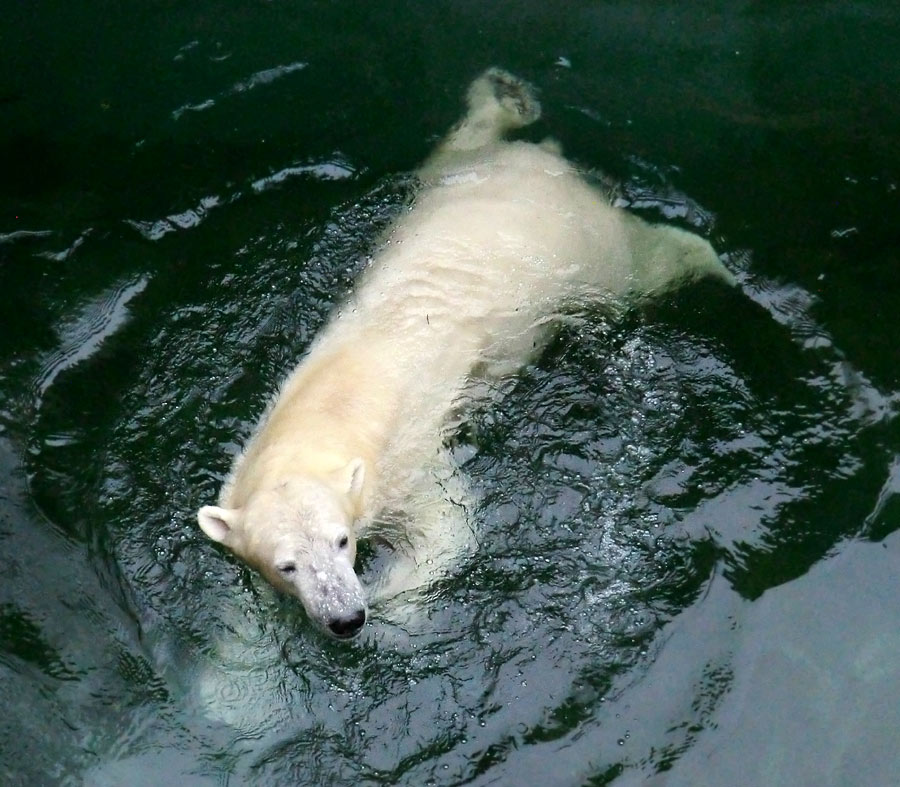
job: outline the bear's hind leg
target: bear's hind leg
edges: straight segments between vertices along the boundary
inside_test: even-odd
[[[522,80],[499,68],[490,68],[472,82],[467,94],[468,113],[451,131],[441,146],[444,151],[463,151],[476,149],[496,142],[509,130],[526,126],[540,118],[541,108],[532,87]]]
[[[705,239],[693,233],[673,226],[658,224],[648,224],[639,217],[626,213],[624,217],[624,225],[627,231],[634,261],[632,282],[638,296],[658,295],[681,284],[705,277],[715,278],[730,286],[735,286],[737,282],[732,273],[724,266],[710,243]]]

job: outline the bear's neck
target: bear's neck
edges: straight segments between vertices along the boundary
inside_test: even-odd
[[[236,507],[244,504],[253,492],[276,487],[286,476],[301,474],[326,479],[354,459],[363,459],[366,471],[363,500],[370,500],[378,481],[380,461],[395,430],[400,409],[399,384],[385,360],[385,354],[374,352],[360,353],[346,347],[336,352],[311,353],[285,383],[276,403],[246,448],[245,454],[236,469],[228,503]]]

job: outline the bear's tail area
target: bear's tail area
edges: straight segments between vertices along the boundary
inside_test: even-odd
[[[445,150],[472,150],[496,142],[508,131],[526,126],[538,120],[541,114],[541,108],[533,88],[526,82],[501,69],[495,67],[489,69],[473,81],[467,92],[468,112],[447,137],[443,146]]]

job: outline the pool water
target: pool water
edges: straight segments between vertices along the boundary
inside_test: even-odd
[[[0,780],[5,784],[447,784],[892,785],[897,769],[900,528],[900,229],[899,12],[879,3],[688,2],[343,4],[312,2],[68,4],[44,0],[8,9],[0,23],[0,454],[0,699]],[[413,197],[413,170],[458,115],[467,82],[496,63],[537,85],[545,115],[525,138],[553,135],[583,169],[617,183],[618,201],[649,220],[669,222],[708,237],[740,283],[734,291],[705,281],[614,317],[599,310],[577,315],[492,403],[475,407],[451,442],[476,499],[479,550],[459,571],[432,589],[426,620],[411,628],[374,616],[356,641],[326,640],[302,611],[202,536],[194,512],[210,501],[273,391],[349,288],[377,238]],[[362,547],[362,569],[378,567],[376,547]]]

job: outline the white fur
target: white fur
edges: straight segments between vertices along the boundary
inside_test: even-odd
[[[537,119],[541,110],[527,85],[494,68],[474,82],[468,93],[469,111],[420,170],[422,186],[413,208],[398,221],[348,301],[329,322],[281,389],[222,490],[219,506],[200,509],[199,521],[205,532],[260,570],[276,586],[299,597],[312,618],[327,627],[365,607],[362,590],[352,568],[356,536],[365,534],[380,517],[392,524],[397,563],[378,584],[385,598],[420,586],[448,570],[475,542],[465,514],[465,490],[443,447],[443,428],[473,374],[503,374],[521,364],[539,343],[549,321],[574,303],[653,295],[686,278],[711,275],[733,282],[706,240],[672,227],[656,227],[613,207],[560,155],[558,143],[502,142],[502,133]],[[289,563],[295,567],[288,575],[277,566]]]

